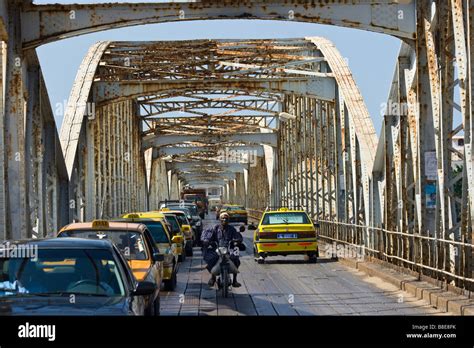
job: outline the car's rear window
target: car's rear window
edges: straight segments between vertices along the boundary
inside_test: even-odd
[[[59,249],[53,248],[49,249],[39,248],[37,258],[24,258],[16,257],[0,258],[0,298],[4,296],[21,296],[27,294],[33,294],[52,295],[66,293],[103,296],[125,296],[124,282],[120,271],[120,267],[116,262],[111,251],[103,249]]]
[[[165,214],[166,218],[166,219],[171,226],[171,228],[173,235],[180,232],[181,230],[180,225],[175,215],[169,214]]]
[[[109,240],[118,247],[127,259],[132,260],[147,260],[148,256],[145,239],[143,234],[135,231],[119,230],[69,230],[61,233],[58,237],[72,237],[90,239],[102,239]]]
[[[162,223],[158,221],[141,221],[139,222],[145,225],[146,225],[152,236],[154,242],[157,243],[169,243],[169,239],[164,227]]]
[[[292,212],[286,213],[269,213],[265,214],[261,224],[265,225],[286,224],[310,224],[309,218],[306,213]]]
[[[233,206],[229,207],[224,208],[229,211],[241,210],[245,210],[245,207],[241,206]]]

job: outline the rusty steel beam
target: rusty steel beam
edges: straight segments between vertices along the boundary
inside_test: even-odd
[[[415,1],[383,1],[379,0],[346,2],[341,0],[322,4],[316,3],[309,5],[302,1],[293,2],[283,1],[246,1],[242,2],[226,1],[203,1],[167,2],[132,4],[50,5],[25,5],[21,15],[24,47],[30,48],[61,39],[109,29],[135,25],[185,20],[228,19],[250,19],[279,20],[327,24],[384,33],[407,39],[415,39],[416,34]]]
[[[227,142],[249,143],[256,144],[267,144],[271,146],[276,146],[276,140],[277,138],[275,133],[229,133],[231,134],[215,135],[178,135],[180,134],[172,135],[152,135],[144,137],[143,145],[145,149],[151,147],[157,147],[185,143],[200,143],[209,144]]]

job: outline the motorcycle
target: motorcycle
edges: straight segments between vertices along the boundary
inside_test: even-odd
[[[217,277],[217,284],[219,289],[222,290],[222,296],[226,299],[228,296],[229,287],[232,283],[231,279],[230,274],[234,274],[239,273],[238,269],[235,265],[230,258],[232,254],[233,255],[239,255],[240,250],[242,250],[243,246],[242,242],[236,240],[232,240],[226,245],[218,246],[214,245],[216,248],[216,252],[219,257],[219,259],[215,266],[212,268],[211,273]]]

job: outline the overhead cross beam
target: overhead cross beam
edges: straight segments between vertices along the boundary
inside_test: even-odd
[[[161,157],[179,155],[184,155],[191,154],[197,152],[203,153],[208,151],[217,153],[220,152],[224,154],[229,154],[230,151],[245,152],[250,152],[254,153],[258,156],[263,156],[263,147],[258,145],[253,146],[235,145],[230,144],[223,146],[211,146],[208,144],[201,146],[179,147],[174,146],[172,147],[161,147],[157,148],[156,157]]]
[[[162,92],[168,90],[175,90],[180,89],[184,90],[204,88],[229,89],[236,89],[250,91],[267,91],[275,93],[296,93],[302,95],[315,97],[329,101],[334,101],[335,97],[335,84],[334,79],[329,77],[312,77],[311,79],[298,77],[272,78],[252,79],[254,78],[232,79],[187,80],[136,81],[100,81],[94,83],[93,92],[94,98],[99,104],[114,101],[135,98],[145,95],[150,95]]]
[[[234,134],[212,135],[167,135],[150,135],[145,137],[143,141],[143,148],[146,149],[152,147],[158,147],[186,143],[198,143],[209,144],[227,142],[234,142],[254,144],[258,145],[263,144],[275,147],[277,144],[277,137],[275,133],[232,133]]]
[[[50,42],[79,35],[110,29],[150,23],[161,23],[173,21],[219,19],[251,19],[278,20],[317,23],[368,30],[387,34],[407,39],[414,39],[416,31],[415,0],[399,1],[366,0],[319,2],[310,3],[303,1],[230,1],[212,0],[208,1],[159,2],[155,3],[124,4],[56,5],[25,5],[21,16],[24,48],[31,48]]]

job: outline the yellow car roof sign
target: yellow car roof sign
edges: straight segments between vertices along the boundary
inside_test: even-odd
[[[284,212],[286,212],[290,209],[286,208],[280,208],[279,211]]]
[[[161,211],[170,211],[170,209],[165,207],[166,208],[162,208]]]
[[[105,228],[109,228],[109,222],[106,220],[94,220],[92,223],[92,228],[100,228],[98,229]]]
[[[135,213],[131,213],[131,214],[126,215],[126,218],[133,219],[137,219],[141,216],[140,215]]]

